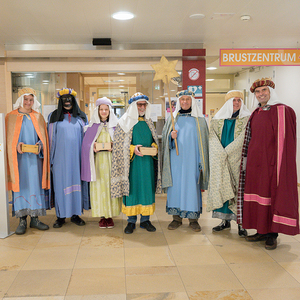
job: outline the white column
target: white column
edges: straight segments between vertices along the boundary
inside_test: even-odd
[[[0,113],[0,238],[4,238],[12,234],[10,231],[9,222],[9,207],[7,187],[7,183],[6,162],[6,146],[5,123],[5,117],[3,113]]]

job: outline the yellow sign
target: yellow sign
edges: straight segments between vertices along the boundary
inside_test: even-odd
[[[296,49],[259,49],[220,49],[220,66],[296,66],[300,65],[300,50]]]

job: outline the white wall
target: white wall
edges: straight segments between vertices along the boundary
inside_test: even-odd
[[[275,84],[275,90],[278,96],[278,98],[282,103],[286,104],[294,109],[297,117],[297,164],[298,182],[300,182],[300,66],[284,66],[280,67],[261,67],[254,70],[254,72],[246,71],[241,73],[239,77],[234,77],[234,89],[245,89],[251,94],[249,90],[253,82],[257,79],[264,77],[271,77]]]

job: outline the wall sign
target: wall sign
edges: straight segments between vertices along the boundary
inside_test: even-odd
[[[300,66],[300,50],[287,48],[285,49],[260,49],[256,48],[254,49],[220,49],[220,66]]]
[[[200,73],[198,69],[197,68],[193,68],[188,71],[188,75],[190,80],[196,80],[200,77]]]
[[[187,86],[187,89],[195,94],[195,97],[202,97],[203,95],[202,91],[202,87],[201,85],[199,86]]]

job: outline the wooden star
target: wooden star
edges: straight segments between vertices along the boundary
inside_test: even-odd
[[[162,56],[160,60],[160,63],[152,65],[151,66],[155,71],[156,72],[153,80],[155,81],[157,80],[161,80],[166,84],[170,82],[171,78],[178,77],[180,76],[175,69],[176,63],[177,65],[178,60],[170,61],[170,62],[164,57],[166,56]]]

